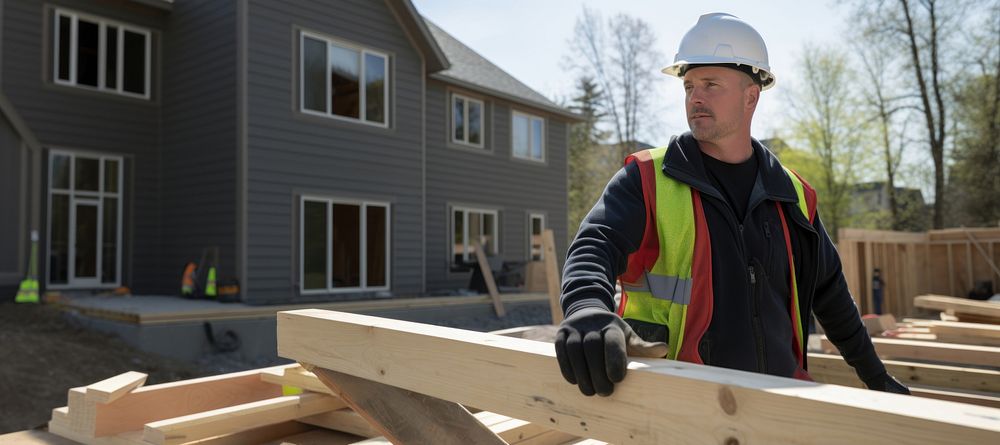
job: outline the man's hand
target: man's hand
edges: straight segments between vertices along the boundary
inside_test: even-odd
[[[555,343],[556,354],[563,377],[571,384],[577,384],[584,395],[591,396],[596,393],[604,397],[613,393],[614,384],[624,380],[629,356],[657,358],[666,356],[668,352],[667,344],[663,342],[647,342],[640,338],[626,322],[613,312],[597,308],[585,308],[575,313],[562,322],[556,336]]]
[[[896,379],[887,373],[883,373],[875,377],[865,380],[864,382],[868,389],[873,390],[899,394],[910,395],[910,392],[906,386],[902,384]]]

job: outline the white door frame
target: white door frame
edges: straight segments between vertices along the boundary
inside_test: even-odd
[[[55,289],[96,288],[113,288],[121,285],[122,273],[123,208],[124,188],[124,160],[122,156],[61,150],[51,150],[48,158],[47,209],[47,238],[45,259],[47,263],[45,280],[47,288]],[[52,194],[68,196],[67,253],[67,272],[66,283],[51,283],[51,272],[48,261],[51,256],[52,222]],[[97,213],[95,267],[95,277],[77,277],[75,268],[76,264],[76,238],[77,208],[83,205],[95,206]],[[116,241],[115,282],[102,283],[103,268],[104,232],[104,212],[105,198],[117,199],[116,220],[110,222],[116,225]],[[75,166],[78,158],[93,159],[99,160],[98,191],[75,191]],[[69,158],[69,188],[53,191],[53,159],[57,156],[65,156]],[[117,161],[117,192],[104,191],[106,161]]]

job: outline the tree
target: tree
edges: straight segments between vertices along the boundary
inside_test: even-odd
[[[955,224],[994,226],[1000,221],[1000,145],[1000,2],[994,2],[982,25],[973,27],[968,47],[981,50],[967,53],[970,57],[966,61],[967,75],[960,77],[954,97],[955,103],[954,166],[949,186],[951,199],[957,207]]]
[[[906,109],[902,94],[894,88],[895,84],[892,80],[898,78],[898,65],[892,58],[888,45],[878,41],[884,36],[873,32],[865,32],[851,45],[861,61],[868,81],[860,84],[866,114],[875,117],[886,181],[885,185],[889,203],[889,211],[888,226],[893,230],[902,230],[903,220],[896,191],[896,180],[907,142],[905,138],[906,130],[906,121],[902,120],[902,131],[896,132],[894,123],[901,121],[895,117]]]
[[[576,86],[576,94],[568,108],[583,116],[583,122],[573,125],[571,129],[569,148],[569,198],[569,228],[576,228],[599,197],[604,185],[614,172],[615,165],[609,166],[607,160],[609,151],[603,144],[608,134],[598,128],[598,123],[605,115],[602,109],[605,96],[600,88],[592,78],[584,76],[578,79]]]
[[[872,1],[858,0],[853,19],[864,33],[881,36],[885,39],[873,40],[872,44],[884,45],[899,54],[906,64],[911,80],[910,89],[915,107],[923,118],[929,150],[934,168],[934,198],[933,228],[944,227],[946,175],[945,150],[948,133],[947,93],[946,86],[952,84],[952,76],[945,61],[955,61],[957,57],[940,58],[942,53],[954,55],[960,53],[951,44],[957,37],[968,2],[951,0],[947,2],[936,0],[880,0]]]
[[[855,169],[862,145],[862,129],[865,123],[856,112],[857,102],[851,94],[851,83],[856,77],[855,73],[850,69],[846,55],[835,49],[805,45],[800,63],[802,84],[797,87],[791,87],[790,106],[793,113],[792,118],[793,140],[813,153],[820,162],[820,177],[811,179],[820,195],[825,223],[831,234],[836,237],[837,231],[846,221],[851,188],[855,180]]]
[[[584,75],[590,77],[605,94],[602,106],[621,151],[618,158],[623,159],[630,153],[636,151],[638,138],[645,130],[644,122],[650,121],[648,114],[650,93],[656,81],[662,57],[656,49],[656,36],[651,26],[642,19],[623,14],[616,15],[607,21],[607,27],[611,32],[606,33],[600,14],[584,7],[576,23],[570,47],[574,56],[581,56],[567,59],[568,65],[576,69]]]

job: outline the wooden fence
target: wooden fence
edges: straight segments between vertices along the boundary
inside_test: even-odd
[[[879,268],[884,285],[883,312],[906,316],[917,312],[913,302],[913,297],[924,294],[936,294],[964,297],[982,281],[991,281],[994,292],[1000,291],[1000,228],[960,228],[918,232],[897,232],[846,228],[838,231],[838,247],[848,285],[862,313],[873,313],[873,305],[871,288],[873,269]]]

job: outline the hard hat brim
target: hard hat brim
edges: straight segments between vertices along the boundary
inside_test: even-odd
[[[739,65],[747,65],[758,69],[767,73],[769,78],[761,84],[763,91],[772,88],[776,81],[775,77],[768,67],[752,61],[747,61],[735,60],[731,57],[718,57],[706,56],[708,57],[687,58],[683,60],[679,60],[661,70],[662,73],[675,77],[683,78],[682,73],[685,67],[693,65],[718,65],[722,64]]]

